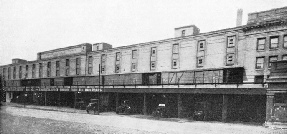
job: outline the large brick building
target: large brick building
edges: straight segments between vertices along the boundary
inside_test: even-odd
[[[1,66],[0,71],[2,78],[2,83],[6,92],[6,101],[25,101],[42,105],[51,105],[74,106],[77,98],[82,98],[86,103],[90,99],[99,97],[104,110],[115,110],[121,101],[127,99],[134,103],[138,113],[150,114],[159,103],[165,103],[169,112],[169,117],[192,117],[193,112],[203,106],[206,115],[205,120],[242,121],[272,122],[270,112],[270,103],[269,90],[267,80],[270,75],[271,62],[279,60],[287,60],[287,7],[248,14],[248,21],[246,25],[240,25],[236,27],[203,33],[194,25],[175,28],[175,37],[167,39],[113,48],[107,43],[88,44],[88,43],[37,53],[37,60],[31,61],[20,59],[13,59],[12,64]],[[285,96],[287,91],[283,88],[279,91]],[[286,104],[287,97],[281,101]],[[242,16],[241,10],[238,16]],[[275,120],[279,122],[283,120]]]

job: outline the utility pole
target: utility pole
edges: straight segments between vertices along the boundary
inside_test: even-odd
[[[99,64],[99,83],[98,96],[98,113],[100,113],[100,92],[101,78],[101,64]]]

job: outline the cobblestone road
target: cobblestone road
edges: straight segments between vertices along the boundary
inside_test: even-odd
[[[165,121],[135,118],[131,116],[123,116],[111,114],[93,115],[89,114],[77,113],[62,112],[56,111],[50,111],[34,109],[21,108],[15,107],[6,106],[2,108],[1,113],[9,114],[14,117],[32,117],[37,119],[44,120],[48,119],[51,121],[56,121],[60,122],[65,122],[65,126],[68,127],[67,123],[75,123],[78,125],[72,124],[75,128],[79,127],[80,128],[75,130],[80,131],[88,130],[85,132],[92,133],[166,133],[203,134],[287,134],[285,130],[274,130],[266,128],[259,126],[238,124],[234,124],[215,122],[212,123],[208,122],[189,122],[181,121],[177,122],[171,121]],[[1,127],[5,123],[1,118]],[[63,128],[63,130],[70,130]]]

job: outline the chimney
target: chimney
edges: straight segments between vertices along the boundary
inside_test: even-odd
[[[242,24],[242,20],[243,10],[242,9],[238,9],[237,12],[236,26],[241,26]]]

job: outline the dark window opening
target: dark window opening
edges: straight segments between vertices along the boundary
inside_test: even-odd
[[[255,84],[262,84],[264,81],[264,75],[258,75],[260,76],[255,76],[254,81]]]

